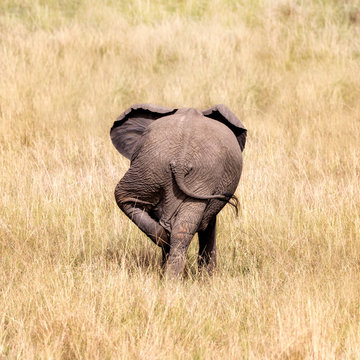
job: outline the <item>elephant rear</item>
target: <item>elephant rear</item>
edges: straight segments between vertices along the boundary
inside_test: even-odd
[[[120,115],[111,130],[111,138],[118,151],[131,160],[130,168],[115,188],[115,197],[118,205],[129,218],[162,249],[163,263],[166,267],[166,273],[176,277],[183,269],[186,251],[195,233],[199,233],[199,267],[206,266],[210,272],[216,266],[216,215],[233,196],[239,181],[242,169],[242,151],[245,145],[246,129],[231,111],[221,104],[201,112],[192,108],[171,109],[145,104],[133,106]]]
[[[148,177],[156,178],[157,184],[161,184],[161,190],[164,196],[156,206],[155,212],[160,218],[160,222],[165,228],[170,229],[173,217],[176,211],[187,198],[197,201],[208,201],[201,226],[205,227],[210,220],[211,214],[219,212],[233,196],[240,178],[242,167],[242,156],[240,147],[232,131],[220,122],[206,118],[200,114],[189,112],[184,114],[176,114],[159,120],[150,126],[144,136],[142,148],[132,166],[137,166],[136,161],[143,166],[156,160],[158,166],[150,166],[146,171]],[[147,173],[151,169],[151,174]]]

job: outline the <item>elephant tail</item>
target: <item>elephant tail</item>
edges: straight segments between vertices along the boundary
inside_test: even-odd
[[[237,197],[233,194],[229,193],[219,194],[207,195],[203,195],[197,194],[188,189],[185,184],[183,174],[176,169],[176,162],[171,160],[170,165],[171,171],[175,179],[177,185],[182,192],[188,196],[195,199],[204,200],[216,199],[221,200],[227,202],[234,207],[237,217],[238,213],[238,206],[239,202]]]

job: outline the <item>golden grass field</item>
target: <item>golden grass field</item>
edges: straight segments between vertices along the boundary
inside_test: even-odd
[[[299,1],[231,0],[140,0],[126,1],[104,0],[0,0],[0,359],[360,359],[360,1],[310,0]],[[198,276],[196,263],[197,241],[192,242],[183,279],[175,281],[161,280],[160,251],[117,208],[112,191],[130,164],[112,146],[108,132],[117,116],[132,104],[146,102],[170,107],[190,106],[202,109],[224,102],[248,128],[243,174],[237,192],[241,205],[238,219],[228,206],[219,215],[217,272],[211,279]]]

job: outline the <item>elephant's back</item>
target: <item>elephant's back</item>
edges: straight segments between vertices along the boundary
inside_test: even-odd
[[[191,153],[197,151],[202,151],[207,152],[213,148],[215,150],[213,156],[220,156],[227,152],[233,154],[238,157],[241,157],[241,150],[234,133],[227,126],[220,122],[201,115],[192,116],[180,114],[174,114],[160,119],[156,121],[148,127],[146,136],[147,140],[147,145],[150,149],[154,144],[158,144],[158,149],[162,150],[166,148],[168,153],[171,154],[173,149],[177,154],[182,153],[187,151]]]
[[[210,177],[217,183],[223,178],[239,178],[241,173],[242,161],[242,155],[241,150],[234,133],[225,125],[215,120],[199,115],[175,114],[160,119],[151,124],[143,135],[139,147],[138,157],[137,161],[144,165],[146,165],[160,176],[170,175],[169,168],[170,162],[174,161],[188,173],[185,180],[196,191],[196,182],[202,183]],[[225,182],[233,181],[225,179]]]
[[[156,121],[148,127],[145,136],[144,143],[147,153],[160,159],[172,161],[174,157],[178,158],[182,158],[186,161],[193,161],[205,162],[209,166],[211,162],[222,161],[226,161],[241,162],[241,150],[234,133],[227,126],[220,122],[200,115],[190,116],[174,114],[160,119]]]
[[[227,126],[215,120],[199,115],[188,116],[180,114],[176,114],[161,119],[155,122],[149,128],[149,133],[148,146],[152,148],[148,155],[151,157],[156,157],[166,168],[171,161],[175,161],[178,165],[183,168],[186,184],[191,190],[205,194],[213,193],[217,191],[221,191],[226,192],[230,191],[229,184],[238,183],[240,177],[242,165],[242,155],[240,147],[234,134]]]

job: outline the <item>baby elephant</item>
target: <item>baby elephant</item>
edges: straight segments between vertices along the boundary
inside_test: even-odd
[[[148,104],[140,104],[131,107],[118,117],[110,131],[111,140],[118,151],[124,156],[131,160],[130,168],[115,188],[115,199],[120,208],[150,239],[162,249],[163,265],[167,276],[176,277],[182,273],[187,250],[194,235],[198,231],[199,243],[199,252],[198,263],[200,269],[204,267],[211,273],[216,265],[216,216],[227,202],[237,207],[237,200],[234,194],[242,172],[242,152],[245,146],[247,130],[237,117],[224,105],[217,105],[205,111],[199,111],[193,108],[166,108]]]

